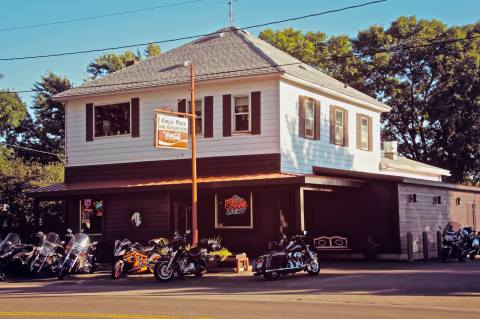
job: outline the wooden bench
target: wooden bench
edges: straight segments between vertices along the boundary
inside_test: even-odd
[[[348,260],[350,256],[352,249],[349,247],[347,238],[339,236],[330,236],[332,237],[324,236],[319,236],[321,237],[314,238],[313,241],[315,249],[320,253],[341,253],[345,254],[346,259]]]

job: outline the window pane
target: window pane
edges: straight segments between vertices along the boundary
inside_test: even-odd
[[[341,111],[336,111],[336,112],[335,116],[336,126],[343,127],[343,112]]]
[[[308,137],[314,137],[314,123],[313,119],[306,119],[305,122],[305,136]]]
[[[339,145],[343,145],[344,144],[343,129],[343,128],[336,126],[335,129],[335,143]]]
[[[242,97],[235,97],[235,113],[244,113],[249,112],[248,97],[249,96],[244,96]]]
[[[130,134],[130,103],[123,103],[121,104],[116,104],[100,106],[95,106],[95,137],[108,136],[121,135],[126,134]]]
[[[242,114],[240,115],[235,115],[235,131],[248,131],[249,129],[249,115],[247,114]]]
[[[202,134],[203,128],[203,112],[202,101],[201,99],[199,100],[195,100],[195,112],[196,116],[195,123],[196,126],[195,127],[196,134]],[[188,108],[190,114],[191,112],[191,101],[188,101]]]
[[[103,210],[103,200],[99,199],[86,198],[81,200],[80,225],[82,232],[89,234],[102,234],[103,217],[104,213]]]

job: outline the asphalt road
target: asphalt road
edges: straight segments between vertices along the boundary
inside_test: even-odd
[[[410,319],[421,318],[450,318],[460,316],[480,319],[480,261],[475,262],[442,264],[434,262],[429,264],[381,263],[370,264],[352,263],[325,264],[320,275],[314,278],[299,274],[273,282],[267,282],[248,273],[236,274],[209,274],[204,279],[188,278],[164,284],[158,283],[151,275],[133,276],[115,281],[110,279],[107,273],[71,277],[64,281],[58,281],[53,278],[43,278],[32,281],[13,279],[0,283],[0,318],[225,318],[229,319],[244,318],[406,318]]]

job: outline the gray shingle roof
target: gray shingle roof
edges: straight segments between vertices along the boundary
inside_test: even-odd
[[[390,108],[383,103],[350,87],[346,87],[343,83],[309,66],[262,40],[243,30],[231,28],[222,33],[203,37],[137,64],[111,74],[103,78],[89,82],[56,95],[55,98],[64,98],[82,95],[116,92],[127,90],[185,83],[189,83],[189,69],[182,66],[185,61],[194,61],[196,65],[196,80],[200,81],[276,73],[285,73],[312,83],[384,108]]]

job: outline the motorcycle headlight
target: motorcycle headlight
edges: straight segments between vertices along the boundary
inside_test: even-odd
[[[480,240],[478,239],[474,239],[472,242],[472,247],[476,249],[478,249],[480,246]]]

